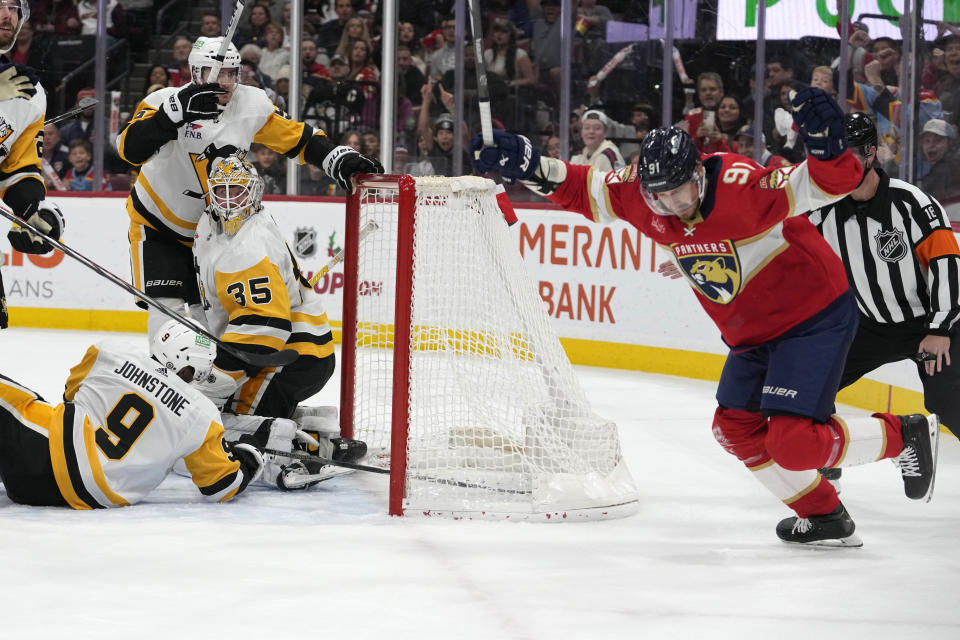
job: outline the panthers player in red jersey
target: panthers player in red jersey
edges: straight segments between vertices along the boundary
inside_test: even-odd
[[[642,144],[638,167],[607,173],[540,156],[525,137],[494,131],[495,147],[484,147],[479,136],[472,141],[476,166],[482,173],[498,167],[504,177],[518,180],[562,206],[601,223],[621,219],[642,231],[670,253],[730,349],[719,383],[712,431],[721,445],[745,464],[758,480],[797,514],[778,523],[776,535],[788,543],[860,546],[853,521],[841,503],[833,486],[819,475],[817,468],[856,465],[886,458],[906,459],[902,474],[906,495],[915,499],[929,499],[933,485],[939,429],[936,416],[875,414],[869,418],[842,418],[831,413],[846,353],[857,327],[857,308],[840,261],[801,213],[844,196],[856,187],[863,173],[860,164],[847,149],[842,110],[823,90],[809,87],[793,98],[794,118],[810,157],[795,167],[765,169],[746,158],[726,153],[701,157],[688,133],[673,127],[651,131]]]
[[[116,141],[121,158],[142,168],[126,204],[131,221],[129,236],[134,285],[152,297],[173,306],[199,305],[199,293],[194,275],[191,247],[199,220],[209,201],[209,174],[218,159],[248,151],[254,141],[288,157],[319,166],[345,190],[352,190],[352,175],[384,171],[379,162],[347,147],[334,144],[324,133],[291,118],[273,105],[263,90],[237,83],[241,57],[231,43],[217,78],[209,78],[223,38],[201,38],[196,41],[188,58],[192,82],[182,87],[161,89],[145,97]],[[152,339],[166,316],[150,308],[147,326]]]
[[[55,239],[59,239],[64,226],[63,216],[56,206],[44,200],[46,194],[41,171],[43,123],[47,105],[45,92],[33,70],[25,65],[11,63],[6,54],[13,48],[23,22],[29,19],[30,11],[28,0],[0,0],[0,99],[0,199],[14,214]],[[23,253],[42,254],[53,250],[51,245],[19,225],[14,225],[8,233],[8,239],[12,248]],[[7,327],[7,314],[2,281],[0,277],[0,328]]]

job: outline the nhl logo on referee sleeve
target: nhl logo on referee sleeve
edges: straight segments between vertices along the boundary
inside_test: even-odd
[[[896,230],[887,231],[879,230],[874,237],[877,245],[877,255],[881,260],[892,263],[900,260],[907,255],[907,247],[902,230]]]

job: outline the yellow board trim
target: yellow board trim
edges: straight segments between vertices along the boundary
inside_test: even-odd
[[[561,338],[561,343],[573,364],[673,375],[695,379],[715,381],[719,379],[725,359],[724,355],[661,347]],[[103,331],[123,331],[145,333],[147,329],[147,313],[142,311],[87,310],[10,307],[11,326]],[[867,379],[861,380],[838,393],[837,402],[864,409],[897,414],[924,413],[923,393]],[[341,341],[341,321],[331,320],[333,339],[338,345]]]

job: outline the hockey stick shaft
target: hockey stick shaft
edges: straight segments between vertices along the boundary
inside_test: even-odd
[[[478,0],[469,0],[471,18],[476,62],[475,63],[477,79],[477,92],[481,125],[482,137],[484,145],[489,147],[494,146],[491,110],[487,76],[485,68],[483,40],[483,31]]]
[[[237,0],[235,7],[219,50],[211,69],[207,76],[206,82],[210,83],[217,82],[220,70],[225,59],[230,44],[234,36],[239,25],[239,22],[246,5],[251,0]]]
[[[194,320],[181,315],[95,263],[74,249],[47,235],[28,222],[19,218],[5,206],[0,206],[0,215],[48,242],[55,248],[70,256],[96,273],[173,319],[188,327],[196,333],[206,337],[230,354],[249,365],[261,367],[290,365],[299,355],[296,351],[289,349],[271,353],[256,353],[244,351],[223,342]]]
[[[90,97],[83,97],[78,103],[76,107],[68,111],[44,121],[44,126],[57,123],[79,115],[81,112],[94,106],[98,103],[97,99]]]
[[[322,464],[342,467],[361,471],[365,471],[373,473],[389,475],[391,470],[382,468],[343,461],[337,461],[325,458],[299,451],[285,451],[268,448],[260,449],[263,453],[302,461],[317,462]]]
[[[321,268],[320,271],[313,275],[308,282],[311,287],[315,286],[321,279],[329,273],[332,268],[344,261],[344,250],[341,248],[326,265]],[[358,240],[358,244],[363,242],[366,237],[379,228],[375,221],[369,220],[359,232]]]

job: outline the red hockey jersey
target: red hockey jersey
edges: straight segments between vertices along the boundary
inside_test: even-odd
[[[689,224],[676,217],[658,215],[645,204],[635,166],[604,174],[586,166],[567,165],[567,178],[550,199],[565,208],[605,224],[618,218],[638,228],[670,253],[730,347],[747,347],[767,342],[820,311],[849,288],[842,263],[805,216],[799,215],[845,196],[857,186],[863,173],[859,162],[848,152],[830,162],[811,159],[791,167],[763,168],[747,158],[732,154],[703,156],[708,186],[699,213]]]

